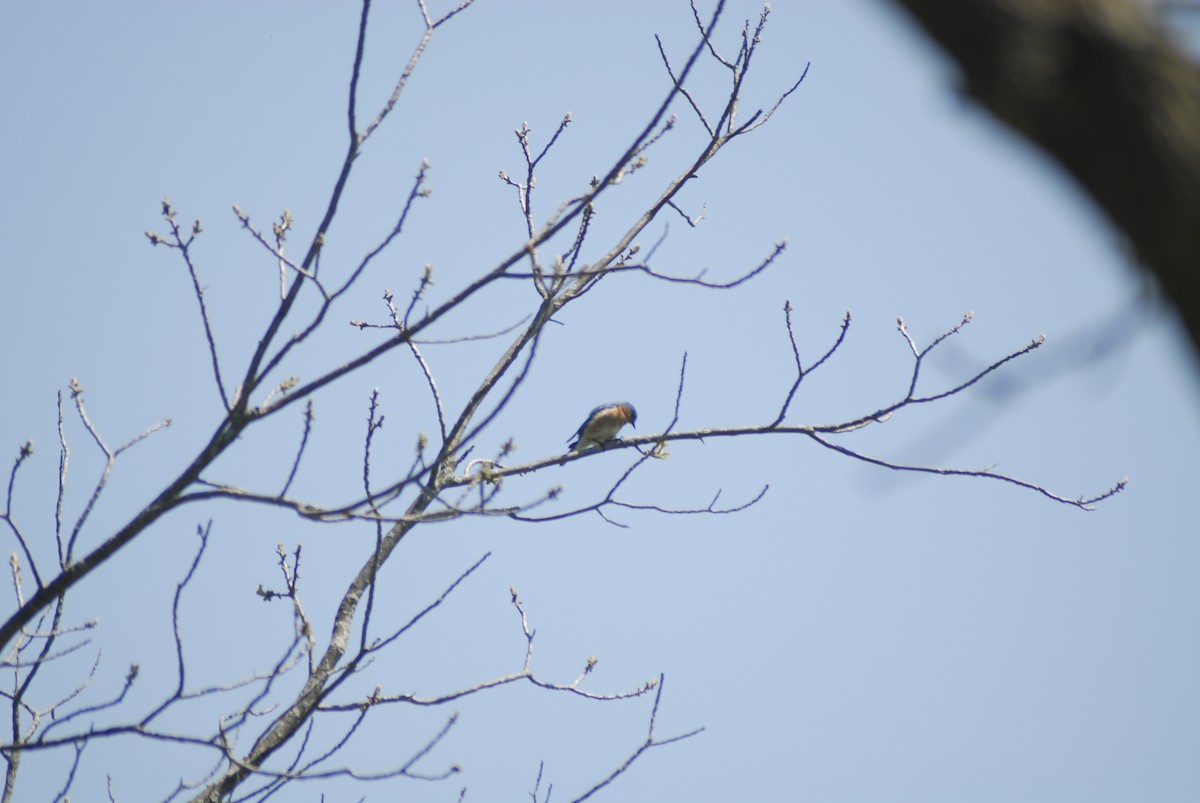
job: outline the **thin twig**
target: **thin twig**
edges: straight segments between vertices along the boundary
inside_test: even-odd
[[[176,211],[172,208],[169,199],[164,198],[162,202],[162,216],[171,230],[173,240],[169,241],[150,231],[145,232],[152,245],[162,244],[178,250],[182,256],[193,284],[194,292],[199,308],[209,351],[215,381],[224,409],[228,412],[231,408],[229,397],[224,386],[213,331],[204,296],[204,289],[200,282],[197,270],[191,257],[190,246],[202,230],[199,221],[194,222],[190,236],[184,237],[176,219]]]
[[[791,403],[803,379],[823,364],[842,345],[852,318],[849,309],[845,314],[838,337],[828,351],[809,368],[807,373],[803,368],[793,329],[791,315],[793,309],[788,299],[784,304],[785,320],[789,341],[793,354],[797,374],[796,379],[788,393],[772,426],[780,424],[785,418]]]
[[[655,34],[655,39],[660,56],[671,80],[676,86],[695,112],[710,138],[716,138],[717,133],[708,122],[698,104],[688,91],[682,85],[674,74],[660,37]]]
[[[279,497],[285,497],[295,478],[310,436],[314,419],[314,403],[311,398],[306,405],[304,416],[304,421],[301,440],[294,460],[291,469],[283,487],[279,493]]]
[[[25,557],[36,584],[39,590],[43,584],[31,551],[23,533],[13,518],[13,498],[17,474],[23,464],[33,453],[33,441],[27,440],[20,448],[16,459],[11,470],[6,495],[5,509],[0,515],[0,520],[4,521],[13,533]]]
[[[959,476],[983,478],[1001,481],[1034,491],[1052,500],[1088,511],[1094,510],[1093,504],[1109,498],[1122,491],[1128,483],[1128,479],[1124,478],[1101,494],[1091,497],[1069,498],[1053,493],[1044,487],[1018,478],[993,472],[989,469],[962,469],[921,466],[897,463],[861,453],[829,440],[816,432],[807,432],[808,436],[823,446],[847,456],[874,465],[898,471],[935,474],[945,476]]]
[[[435,406],[441,436],[443,443],[447,436],[446,418],[442,399],[437,384],[426,361],[415,343],[410,340],[408,344],[411,351],[421,368],[431,392]]]
[[[665,682],[665,675],[660,675],[654,702],[649,720],[646,739],[626,760],[606,777],[581,795],[573,800],[572,803],[581,803],[594,795],[626,772],[634,762],[650,749],[678,742],[697,735],[706,729],[702,727],[665,739],[656,740],[654,734],[659,707]]]

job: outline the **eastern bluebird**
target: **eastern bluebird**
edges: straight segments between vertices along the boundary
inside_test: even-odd
[[[619,430],[626,424],[636,426],[637,412],[629,402],[618,402],[595,407],[574,435],[574,441],[570,443],[569,448],[572,452],[593,446],[600,446],[613,439]]]

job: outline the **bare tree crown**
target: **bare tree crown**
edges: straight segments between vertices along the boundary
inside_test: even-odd
[[[694,504],[679,508],[626,496],[632,477],[669,457],[675,443],[768,437],[795,439],[888,470],[973,478],[1030,492],[1084,511],[1122,490],[1124,482],[1079,498],[997,470],[907,464],[867,453],[843,437],[960,394],[1041,346],[1041,337],[1025,342],[950,385],[934,385],[923,372],[929,355],[968,326],[970,312],[927,343],[914,336],[902,318],[895,325],[909,362],[906,381],[887,397],[834,421],[797,423],[793,405],[802,387],[834,362],[851,329],[851,314],[830,322],[827,342],[815,350],[797,342],[791,302],[780,299],[777,334],[791,354],[786,391],[771,402],[772,413],[752,423],[680,427],[687,400],[688,354],[679,354],[672,398],[627,402],[601,405],[582,423],[569,449],[517,461],[511,439],[491,450],[497,421],[533,373],[546,369],[538,354],[567,305],[584,304],[600,282],[653,281],[670,293],[682,286],[727,293],[783,261],[788,240],[767,244],[729,276],[667,270],[655,257],[662,241],[650,224],[667,219],[695,228],[707,210],[690,208],[680,195],[733,142],[752,135],[800,93],[806,71],[777,80],[772,105],[750,109],[743,94],[770,19],[770,6],[730,35],[712,35],[725,4],[706,15],[693,3],[694,42],[682,52],[657,38],[664,94],[620,153],[568,198],[541,200],[536,183],[545,161],[570,134],[570,113],[545,137],[523,123],[515,131],[521,169],[497,174],[521,216],[513,247],[476,275],[449,288],[430,265],[410,265],[404,291],[384,290],[378,312],[350,311],[361,346],[335,366],[317,369],[305,358],[318,333],[347,323],[343,303],[351,289],[371,283],[430,195],[431,164],[417,163],[389,227],[351,264],[321,264],[352,174],[377,155],[363,150],[400,105],[431,41],[448,25],[468,24],[470,0],[437,14],[418,1],[421,34],[388,99],[367,113],[360,88],[372,4],[364,0],[350,60],[344,157],[314,237],[293,249],[294,217],[288,210],[268,222],[235,205],[233,218],[278,277],[279,293],[257,339],[232,356],[220,348],[198,246],[207,230],[163,199],[160,225],[145,236],[173,259],[190,281],[207,353],[207,390],[221,405],[209,438],[176,476],[166,479],[126,523],[100,536],[89,529],[93,510],[123,454],[172,423],[161,420],[118,446],[89,415],[84,387],[75,380],[59,399],[60,461],[58,505],[52,537],[27,522],[19,508],[18,478],[34,454],[32,443],[21,445],[9,476],[3,522],[14,549],[10,563],[14,603],[0,629],[11,725],[0,744],[6,767],[4,801],[19,799],[23,757],[51,750],[73,757],[61,788],[66,796],[81,758],[101,740],[173,744],[190,758],[166,799],[265,800],[290,783],[305,779],[448,779],[462,770],[429,757],[459,722],[453,713],[389,768],[357,767],[347,744],[370,717],[396,717],[411,707],[439,707],[513,683],[596,701],[647,697],[646,731],[612,772],[585,785],[572,799],[584,800],[605,789],[649,750],[695,736],[701,728],[661,735],[655,727],[665,682],[660,674],[633,688],[594,692],[587,687],[597,660],[588,657],[570,679],[549,679],[534,669],[535,616],[512,589],[512,637],[524,646],[524,659],[509,672],[436,693],[402,689],[373,675],[372,664],[396,648],[486,562],[490,553],[471,561],[434,597],[402,621],[382,614],[378,600],[384,569],[414,529],[455,519],[561,522],[594,515],[620,528],[629,510],[681,515],[729,515],[771,499],[768,488],[725,503],[717,486],[699,490]],[[131,665],[115,695],[89,694],[100,663],[65,692],[52,669],[63,656],[96,649],[104,628],[70,603],[170,511],[227,510],[281,511],[369,537],[344,541],[359,563],[333,605],[316,610],[306,602],[303,546],[279,544],[276,580],[258,585],[260,600],[289,607],[291,623],[270,667],[213,683],[196,679],[188,660],[190,594],[224,523],[201,512],[187,566],[170,598],[151,602],[168,610],[176,665],[151,704],[137,691],[145,673]],[[378,389],[363,401],[359,491],[337,498],[298,492],[307,473],[320,470],[310,457],[322,394],[366,370],[402,356],[417,368],[433,430],[412,432],[402,468],[380,440],[387,404]],[[228,479],[226,456],[254,447],[248,436],[272,418],[296,430],[286,470],[249,485]],[[619,235],[605,240],[592,235],[599,204],[636,180],[652,158],[674,166],[651,204],[624,220]],[[448,343],[467,350],[481,343],[508,343],[463,399],[446,392],[427,350]],[[74,521],[62,514],[70,465],[65,422],[73,415],[104,462],[103,472]],[[529,290],[530,303],[499,331],[445,330],[453,312],[514,282]],[[561,497],[562,465],[617,453],[624,465],[583,503],[567,505]],[[722,103],[705,102],[691,80],[701,60],[717,66],[727,78]],[[188,730],[176,715],[203,700],[209,713]],[[674,143],[683,125],[702,133],[702,144],[690,152]],[[541,493],[506,484],[517,477],[546,479]],[[550,798],[539,769],[532,796]],[[109,796],[119,800],[122,779],[113,778]]]

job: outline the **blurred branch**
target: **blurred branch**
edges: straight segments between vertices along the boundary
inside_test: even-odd
[[[1200,347],[1200,271],[1196,271],[1196,255],[1200,253],[1200,227],[1195,220],[1200,204],[1200,70],[1138,3],[1120,0],[897,0],[962,69],[964,89],[997,117],[1060,162],[1128,238],[1139,261],[1155,275],[1180,312],[1196,349]]]

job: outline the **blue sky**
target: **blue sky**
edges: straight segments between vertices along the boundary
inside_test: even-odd
[[[998,482],[891,474],[788,437],[675,444],[622,489],[627,501],[681,507],[746,500],[769,484],[765,500],[737,516],[683,517],[615,511],[625,530],[588,516],[540,526],[478,519],[417,530],[381,576],[380,610],[401,624],[486,552],[492,556],[433,617],[364,674],[359,689],[433,694],[519,669],[525,646],[507,589],[517,587],[536,633],[534,667],[545,678],[566,683],[597,655],[589,689],[613,693],[665,673],[659,735],[707,727],[699,737],[650,752],[607,795],[613,800],[1194,800],[1200,793],[1200,584],[1195,514],[1200,384],[1181,331],[1103,218],[1054,165],[994,123],[955,90],[955,73],[888,4],[776,2],[744,105],[768,106],[810,66],[806,80],[766,127],[731,145],[682,195],[706,219],[694,230],[672,215],[650,227],[647,244],[670,227],[654,266],[665,273],[733,278],[790,238],[779,265],[733,292],[671,286],[633,275],[608,278],[550,328],[533,374],[479,446],[484,454],[512,436],[521,461],[556,453],[593,405],[622,398],[638,405],[640,434],[658,432],[670,421],[682,353],[689,355],[681,428],[770,421],[793,379],[782,309],[788,299],[806,364],[830,347],[848,308],[854,321],[839,353],[801,386],[789,423],[849,420],[902,396],[912,365],[896,316],[925,344],[974,310],[974,320],[925,366],[921,387],[935,393],[1045,333],[1046,345],[967,393],[845,437],[846,445],[895,461],[1002,470],[1071,497],[1095,494],[1128,475],[1128,490],[1088,514]],[[153,497],[214,430],[220,413],[189,278],[175,255],[147,244],[163,195],[206,229],[195,251],[226,370],[240,372],[271,313],[279,278],[271,258],[241,230],[229,207],[236,202],[262,227],[290,208],[297,253],[318,222],[344,151],[346,87],[359,15],[348,3],[6,4],[0,11],[0,410],[0,444],[13,456],[28,437],[38,450],[19,478],[14,511],[50,560],[57,467],[55,393],[78,376],[96,427],[115,445],[168,416],[174,425],[123,455],[80,543],[93,546]],[[679,61],[696,41],[687,3],[482,1],[439,31],[395,113],[365,148],[325,256],[327,276],[346,270],[389,229],[423,158],[433,187],[397,244],[337,310],[328,333],[285,370],[311,376],[378,341],[345,321],[384,321],[383,288],[406,298],[426,262],[435,265],[433,299],[445,298],[518,247],[525,236],[513,193],[495,175],[522,166],[513,130],[526,120],[542,143],[568,110],[574,121],[542,167],[534,207],[541,218],[604,171],[640,129],[668,88],[652,34]],[[100,619],[92,645],[58,664],[42,703],[85,676],[100,646],[104,654],[88,693],[104,700],[136,661],[143,673],[130,704],[145,712],[175,681],[165,600],[193,557],[197,524],[213,520],[211,544],[183,607],[196,687],[269,667],[290,634],[289,610],[260,601],[254,588],[278,586],[274,545],[303,543],[302,592],[322,640],[335,602],[372,541],[371,530],[314,526],[277,512],[225,505],[178,510],[80,587],[67,611],[75,622]],[[395,780],[355,790],[330,783],[331,799],[472,800],[525,796],[542,760],[556,800],[571,799],[605,776],[643,739],[649,700],[600,705],[517,686],[434,710],[378,712],[354,741],[354,765],[377,771],[414,752],[457,709],[459,723],[420,767],[434,773],[458,761],[465,773],[441,785]],[[393,356],[318,398],[315,433],[296,494],[335,504],[358,488],[368,393],[380,387],[385,415],[376,475],[407,466],[418,431],[433,433],[432,403],[413,361]],[[88,749],[71,797],[102,800],[106,772],[120,800],[159,799],[206,769],[172,746],[112,741]],[[597,252],[692,154],[701,131],[682,105],[679,129],[651,154],[649,167],[600,199],[594,234]],[[374,8],[359,114],[382,104],[419,35],[419,13],[407,2]],[[275,489],[290,463],[300,426],[299,409],[248,437],[208,478]],[[562,506],[593,501],[629,464],[625,453],[600,455],[508,484],[514,501],[563,485]],[[449,317],[431,336],[447,338],[499,330],[533,309],[533,288],[513,283]],[[448,405],[461,404],[508,341],[425,349]],[[66,416],[72,464],[67,517],[78,517],[102,465],[75,417]],[[28,756],[21,799],[51,799],[71,754]],[[716,40],[729,53],[757,5],[732,1]],[[234,700],[192,707],[166,725],[203,732]],[[717,104],[727,79],[709,64],[696,73],[698,98]],[[281,799],[314,800],[320,789],[300,784]]]

